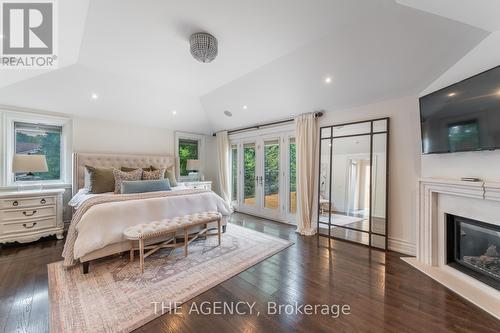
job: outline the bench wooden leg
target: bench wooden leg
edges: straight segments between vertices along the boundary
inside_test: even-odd
[[[134,243],[135,242],[131,241],[130,257],[130,262],[133,262],[134,260]]]
[[[82,265],[83,274],[87,274],[89,271],[89,266],[90,262],[83,262]]]
[[[188,253],[188,231],[186,227],[184,230],[184,247],[185,257],[187,257]]]
[[[139,247],[140,261],[140,265],[141,273],[145,272],[144,271],[144,241],[145,240],[141,239],[139,241]]]
[[[221,243],[221,220],[219,219],[217,220],[218,228],[218,244],[220,247]]]

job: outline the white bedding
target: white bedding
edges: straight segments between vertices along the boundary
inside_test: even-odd
[[[216,211],[221,213],[225,222],[232,211],[229,205],[214,192],[201,192],[184,195],[150,198],[146,199],[103,203],[91,207],[82,217],[76,226],[77,236],[73,249],[74,259],[78,259],[92,252],[103,248],[108,245],[124,241],[123,233],[126,228],[137,224],[204,211]],[[78,199],[72,198],[73,204],[80,204],[94,194],[82,193]],[[98,195],[115,195],[109,193]]]
[[[115,193],[113,192],[108,192],[96,194],[89,193],[89,190],[86,188],[82,188],[76,193],[68,203],[68,204],[76,209],[77,209],[87,200],[93,197],[100,196],[104,196],[115,195]],[[183,190],[187,189],[187,188],[184,183],[178,183],[178,186],[174,187],[171,188],[172,191],[176,191]]]

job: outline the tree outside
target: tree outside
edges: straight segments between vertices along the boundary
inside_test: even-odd
[[[187,176],[190,170],[186,170],[187,160],[192,159],[198,159],[198,141],[194,140],[185,140],[180,139],[179,142],[179,152],[180,174],[182,176]]]

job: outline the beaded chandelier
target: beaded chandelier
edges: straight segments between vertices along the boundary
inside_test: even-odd
[[[196,33],[190,36],[190,51],[193,57],[197,60],[204,63],[208,63],[214,60],[218,53],[218,44],[217,39],[213,36],[207,33],[203,33],[199,32],[201,33]]]

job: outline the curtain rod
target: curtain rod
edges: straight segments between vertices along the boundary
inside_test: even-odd
[[[256,125],[237,129],[231,130],[228,131],[228,134],[232,134],[249,130],[254,129],[260,129],[261,127],[265,127],[277,125],[295,121],[294,120],[294,118],[293,118],[285,120],[272,122]],[[322,116],[323,116],[323,111],[317,111],[319,112],[315,112],[315,117],[318,118]],[[213,133],[213,136],[216,136],[216,133]]]

